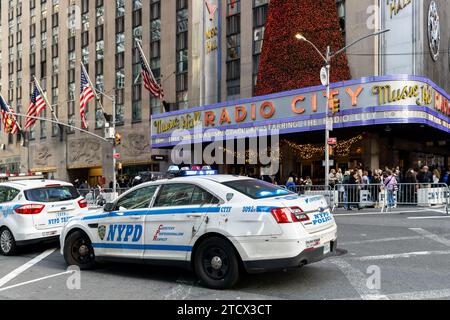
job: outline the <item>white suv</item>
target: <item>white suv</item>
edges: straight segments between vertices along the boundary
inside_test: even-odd
[[[79,215],[88,213],[87,202],[78,192],[72,184],[66,182],[45,180],[20,180],[0,183],[0,254],[9,256],[14,254],[18,246],[25,245],[50,240],[57,240],[64,225],[73,217]]]

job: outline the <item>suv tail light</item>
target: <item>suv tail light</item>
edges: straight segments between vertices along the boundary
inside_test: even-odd
[[[45,205],[37,204],[28,204],[15,208],[14,210],[17,214],[30,215],[40,214],[43,210],[45,207]]]
[[[280,208],[272,209],[271,213],[273,217],[274,217],[278,224],[282,224],[307,221],[309,220],[309,218],[300,208],[296,207],[292,207],[290,208]]]
[[[87,200],[84,198],[83,198],[79,200],[78,203],[79,207],[82,208],[86,208],[88,205]]]

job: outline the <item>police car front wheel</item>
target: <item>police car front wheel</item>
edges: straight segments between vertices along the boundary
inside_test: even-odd
[[[9,229],[5,228],[1,229],[0,230],[0,254],[7,256],[9,256],[13,255],[16,251],[16,243],[14,237]]]
[[[74,265],[79,267],[82,270],[92,269],[95,264],[95,257],[93,248],[91,242],[89,238],[85,233],[80,231],[76,231],[69,235],[66,240],[64,250],[64,256],[66,263],[70,266]]]
[[[200,244],[195,253],[194,262],[194,269],[199,279],[208,287],[215,289],[226,289],[234,286],[237,282],[239,278],[239,262],[235,251],[231,244],[225,240],[217,237],[212,237],[205,240]]]

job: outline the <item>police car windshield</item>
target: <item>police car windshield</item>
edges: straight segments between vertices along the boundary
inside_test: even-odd
[[[253,199],[261,199],[287,195],[293,194],[293,193],[283,188],[274,185],[264,181],[253,179],[247,180],[237,180],[223,183],[224,185],[244,194],[249,197]]]
[[[78,192],[74,187],[70,186],[57,186],[53,187],[49,187],[27,190],[24,192],[25,196],[28,201],[48,203],[55,202],[73,200],[77,199],[80,196]]]

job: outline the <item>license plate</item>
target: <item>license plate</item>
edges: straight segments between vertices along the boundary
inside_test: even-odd
[[[326,254],[330,253],[331,249],[331,243],[329,242],[325,244],[324,247],[324,254]]]

